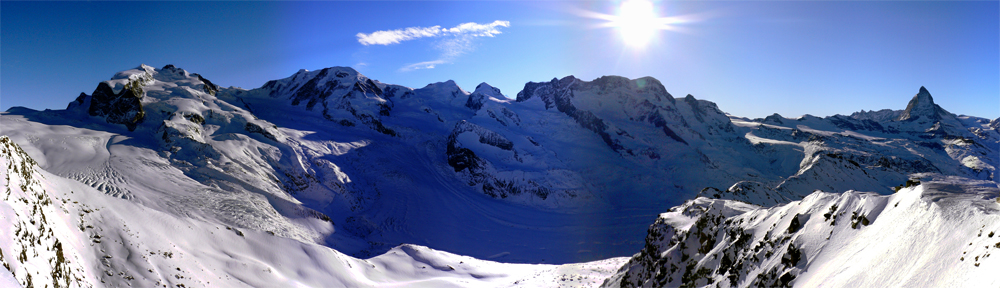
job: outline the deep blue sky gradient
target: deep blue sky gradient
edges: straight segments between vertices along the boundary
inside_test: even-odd
[[[718,103],[722,110],[739,116],[762,117],[778,112],[784,116],[849,114],[858,110],[902,109],[922,85],[927,87],[939,105],[952,112],[990,118],[1000,117],[1000,1],[968,2],[730,2],[718,1],[656,2],[656,10],[660,16],[682,16],[697,20],[674,25],[681,31],[659,31],[648,47],[637,49],[624,45],[616,29],[599,27],[603,20],[583,17],[579,11],[613,14],[618,2],[534,2],[528,1],[464,2],[1,2],[0,10],[0,111],[16,105],[37,109],[62,109],[81,92],[91,93],[100,81],[143,63],[157,67],[172,64],[205,77],[222,86],[257,88],[269,80],[287,77],[300,69],[319,69],[332,66],[351,66],[372,79],[416,88],[451,79],[470,92],[481,82],[489,82],[511,98],[529,81],[546,81],[571,75],[588,81],[606,74],[634,78],[653,75],[677,98],[689,94]],[[442,38],[424,38],[391,45],[363,46],[355,34],[420,26],[453,27],[464,22],[489,23],[497,20],[511,21],[499,36],[474,38],[467,52],[431,69],[403,71],[405,65],[439,59]]]

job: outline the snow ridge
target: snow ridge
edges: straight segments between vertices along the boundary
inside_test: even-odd
[[[920,180],[892,195],[880,195],[850,191],[840,194],[816,192],[801,200],[769,208],[758,207],[731,200],[694,199],[663,214],[649,229],[645,248],[604,283],[604,287],[668,287],[678,286],[707,287],[876,286],[892,283],[904,286],[942,286],[975,287],[994,286],[1000,283],[1000,278],[984,273],[1000,265],[1000,260],[991,254],[1000,252],[1000,209],[995,200],[1000,192],[995,183],[933,174],[920,174]],[[937,237],[925,234],[963,236],[970,237]],[[921,257],[910,251],[920,251]]]

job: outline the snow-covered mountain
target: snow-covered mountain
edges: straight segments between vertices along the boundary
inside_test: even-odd
[[[6,179],[4,201],[0,207],[0,215],[8,225],[0,225],[0,232],[9,237],[0,237],[0,254],[5,270],[0,270],[0,283],[5,287],[231,287],[375,287],[397,286],[414,287],[553,286],[571,279],[574,284],[597,286],[627,259],[615,258],[582,263],[559,265],[504,264],[433,250],[423,246],[409,244],[398,246],[377,257],[358,259],[323,246],[277,235],[268,231],[235,227],[219,223],[218,219],[203,219],[159,210],[136,201],[107,196],[104,192],[82,182],[52,174],[40,168],[25,150],[5,136],[0,136],[0,174]]]
[[[1000,205],[996,202],[999,190],[995,182],[929,173],[915,174],[916,181],[891,195],[849,191],[839,194],[817,191],[801,200],[768,208],[731,200],[697,198],[662,214],[649,229],[645,247],[605,283],[603,287],[871,287],[891,286],[910,287],[994,287],[1000,285],[1000,278],[994,272],[1000,269],[1000,258],[991,255],[1000,252]]]
[[[469,93],[450,81],[430,84],[418,89],[382,83],[343,66],[299,72],[256,89],[223,88],[202,77],[171,65],[158,69],[145,65],[118,73],[89,94],[82,93],[63,110],[37,111],[16,107],[0,114],[0,126],[11,152],[4,155],[7,166],[33,167],[8,170],[4,218],[32,221],[42,212],[64,223],[33,227],[33,240],[4,241],[0,254],[16,267],[35,267],[44,263],[62,263],[57,278],[53,268],[8,268],[20,283],[49,283],[56,278],[102,286],[149,283],[215,286],[208,282],[256,286],[337,283],[347,286],[401,284],[531,286],[545,282],[569,284],[566,279],[598,285],[619,267],[631,254],[643,249],[609,284],[665,284],[696,283],[664,273],[671,281],[646,282],[660,263],[689,265],[653,255],[674,246],[650,242],[646,227],[663,211],[723,205],[729,218],[742,213],[763,213],[823,195],[815,192],[863,191],[889,195],[931,175],[959,186],[944,192],[979,191],[988,198],[1000,160],[1000,121],[949,113],[937,105],[923,86],[903,110],[862,111],[848,116],[786,118],[776,114],[759,120],[726,115],[714,103],[692,97],[674,98],[657,79],[605,76],[589,82],[570,77],[526,85],[512,100],[485,82]],[[653,226],[662,236],[686,229],[660,217]],[[590,263],[553,266],[502,264],[452,254],[512,263]],[[364,268],[374,259],[386,259],[391,271]],[[46,251],[24,260],[15,256],[29,246]],[[450,263],[457,259],[487,270],[469,270]],[[169,267],[204,270],[173,274],[162,272]],[[185,257],[182,261],[161,255],[172,250]],[[17,185],[41,178],[38,189]],[[520,272],[483,274],[493,268]],[[703,260],[696,268],[716,267]],[[306,269],[296,263],[320,263]],[[23,235],[11,225],[9,235]]]

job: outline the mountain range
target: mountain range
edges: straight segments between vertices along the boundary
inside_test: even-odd
[[[1000,227],[996,166],[1000,165],[1000,120],[953,114],[937,105],[923,86],[902,110],[859,111],[851,115],[748,118],[726,114],[715,103],[690,96],[675,98],[658,79],[606,76],[588,82],[571,76],[526,84],[513,100],[484,82],[469,93],[448,80],[417,89],[379,82],[346,67],[304,70],[254,89],[218,86],[200,75],[169,65],[158,69],[143,65],[117,74],[69,102],[67,109],[38,111],[16,106],[0,115],[0,139],[6,191],[0,213],[6,223],[0,229],[0,260],[8,272],[0,280],[26,287],[53,287],[388,286],[605,286],[610,287],[880,286],[886,282],[906,286],[998,286],[1000,278],[986,272],[1000,268],[990,253],[1000,251]]]

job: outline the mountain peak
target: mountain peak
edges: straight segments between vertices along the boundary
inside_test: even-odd
[[[443,91],[456,93],[452,96],[457,96],[459,93],[464,94],[469,94],[463,90],[459,87],[455,81],[451,80],[446,80],[448,81],[432,83],[426,85],[422,88],[417,90],[439,91]]]
[[[934,103],[932,96],[926,88],[922,86],[919,91],[909,102],[906,108],[897,120],[900,121],[911,121],[919,118],[924,117],[930,120],[940,120],[942,115],[950,114],[949,113]]]
[[[503,99],[504,97],[499,89],[494,87],[490,85],[485,82],[480,83],[482,84],[477,85],[475,90],[474,90],[473,94],[481,94],[499,99]]]

